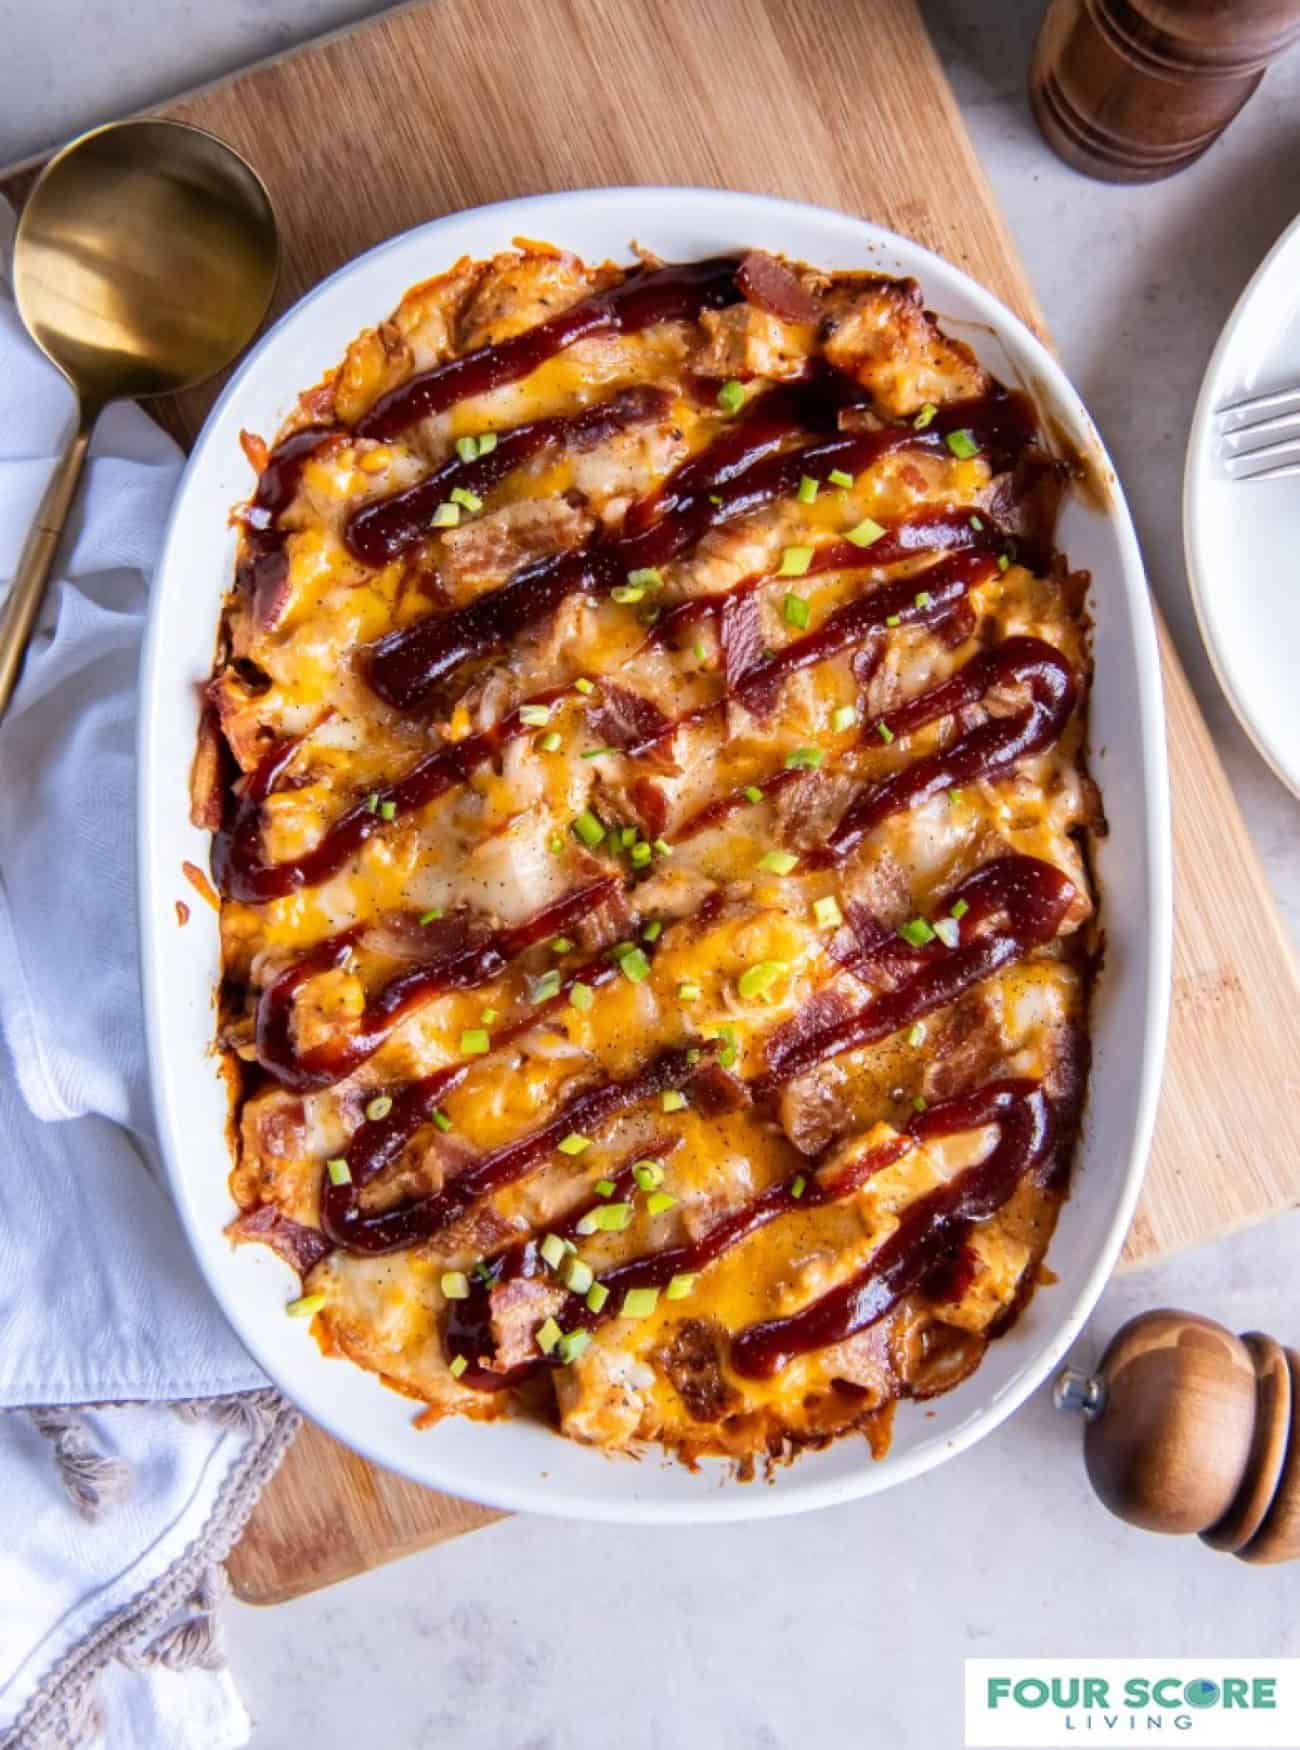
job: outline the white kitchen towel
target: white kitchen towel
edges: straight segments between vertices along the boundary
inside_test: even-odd
[[[134,869],[136,677],[147,587],[181,462],[176,446],[134,406],[111,408],[99,424],[75,514],[0,742],[0,1406],[0,1619],[0,1746],[104,1742],[137,1750],[217,1750],[247,1742],[248,1721],[212,1643],[219,1563],[297,1423],[238,1344],[197,1273],[159,1173],[149,1106],[138,983]],[[69,388],[28,341],[7,291],[0,285],[0,598],[73,413]],[[0,202],[0,263],[8,259],[13,218]]]

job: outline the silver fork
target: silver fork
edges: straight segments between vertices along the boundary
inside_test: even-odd
[[[1243,399],[1218,410],[1215,415],[1218,437],[1218,454],[1229,476],[1237,480],[1275,479],[1300,473],[1300,384]]]

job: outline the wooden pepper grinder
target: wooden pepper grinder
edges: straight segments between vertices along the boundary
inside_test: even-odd
[[[1096,1493],[1113,1513],[1132,1524],[1165,1534],[1197,1533],[1207,1545],[1258,1565],[1300,1558],[1300,1354],[1255,1331],[1236,1337],[1217,1322],[1166,1308],[1136,1316],[1113,1337],[1093,1377],[1068,1367],[1057,1377],[1054,1396],[1058,1408],[1077,1410],[1085,1416],[1084,1463]]]
[[[1219,135],[1256,89],[1268,64],[1300,38],[1300,0],[1050,0],[1030,69],[1030,100],[1039,128],[1058,155],[1083,173],[1108,181],[1141,182],[1165,177],[1193,162]]]

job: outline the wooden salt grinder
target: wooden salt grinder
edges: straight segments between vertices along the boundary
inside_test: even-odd
[[[1030,72],[1030,101],[1041,132],[1060,157],[1085,174],[1108,181],[1141,182],[1162,178],[1192,163],[1219,135],[1256,89],[1268,64],[1300,38],[1300,0],[1051,0],[1041,29]]]
[[[1300,1353],[1257,1331],[1237,1337],[1215,1321],[1164,1308],[1132,1318],[1112,1339],[1094,1376],[1068,1367],[1057,1377],[1054,1396],[1058,1408],[1077,1410],[1085,1416],[1084,1462],[1096,1494],[1112,1512],[1133,1525],[1168,1534],[1197,1533],[1208,1546],[1260,1565],[1300,1558]]]

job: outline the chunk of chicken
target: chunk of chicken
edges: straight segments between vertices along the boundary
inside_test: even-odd
[[[852,375],[869,390],[879,410],[892,419],[912,415],[928,402],[937,404],[979,396],[987,391],[989,380],[968,346],[944,335],[912,295],[906,282],[877,284],[865,291],[834,294],[829,300],[824,342],[825,354],[832,364]]]
[[[748,303],[739,303],[715,312],[703,311],[699,321],[707,337],[695,359],[694,368],[705,377],[782,380],[801,376],[806,366],[816,332],[811,325],[787,322]]]
[[[456,604],[504,582],[513,572],[531,562],[581,545],[594,526],[593,519],[561,498],[519,500],[491,512],[466,525],[446,532],[441,541],[440,576]]]

